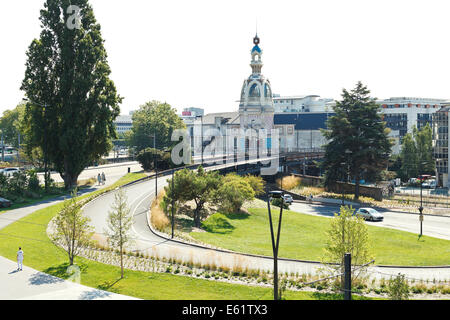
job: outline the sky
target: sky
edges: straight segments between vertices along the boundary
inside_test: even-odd
[[[95,16],[101,25],[109,62],[112,72],[111,77],[124,100],[121,106],[121,114],[127,114],[149,100],[156,100],[169,103],[180,112],[187,107],[201,107],[208,113],[215,112],[236,111],[243,81],[250,75],[250,52],[257,27],[264,66],[261,72],[270,80],[274,93],[285,95],[319,95],[325,98],[340,99],[343,88],[352,89],[359,80],[367,85],[373,97],[381,98],[398,97],[416,97],[450,99],[450,25],[448,21],[450,2],[443,0],[418,1],[414,0],[326,0],[268,1],[168,0],[164,1],[142,0],[90,0]],[[0,113],[17,105],[25,95],[19,89],[24,76],[27,46],[40,34],[39,10],[43,7],[44,0],[3,1],[0,10],[1,49],[0,54]]]

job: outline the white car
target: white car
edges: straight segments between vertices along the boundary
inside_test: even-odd
[[[283,196],[284,202],[288,204],[292,204],[293,200],[292,196],[288,194],[284,194]]]
[[[18,168],[7,168],[3,169],[0,173],[2,173],[4,175],[8,177],[11,177],[14,173],[19,172],[20,172],[20,169]]]
[[[365,220],[376,221],[382,221],[384,218],[384,216],[376,210],[372,208],[361,208],[356,211],[356,216],[359,216],[365,219]]]

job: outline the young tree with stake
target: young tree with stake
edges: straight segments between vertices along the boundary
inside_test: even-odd
[[[121,273],[121,280],[124,276],[123,257],[123,250],[126,245],[131,242],[131,237],[129,235],[129,231],[132,225],[132,215],[129,213],[131,212],[127,202],[127,198],[124,189],[119,189],[114,196],[115,200],[112,209],[109,213],[107,220],[108,228],[110,230],[105,230],[105,232],[108,236],[108,241],[109,245],[113,247],[118,248],[120,253]]]
[[[83,216],[81,209],[82,204],[77,198],[77,190],[73,191],[72,198],[64,201],[63,208],[57,215],[54,221],[55,227],[55,232],[52,240],[62,245],[63,249],[67,252],[70,265],[73,265],[75,256],[79,254],[81,250],[89,245],[93,234],[93,229],[89,224],[90,218]]]

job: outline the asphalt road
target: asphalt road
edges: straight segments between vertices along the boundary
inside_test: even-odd
[[[384,227],[420,234],[420,228],[419,215],[411,213],[402,213],[390,211],[383,211],[379,210],[384,216],[384,220],[375,222],[365,221],[368,225]],[[450,217],[434,216],[425,215],[423,223],[423,234],[427,236],[449,240],[450,240]],[[290,207],[291,210],[307,214],[326,217],[333,217],[335,212],[339,212],[339,207],[319,204],[308,204],[300,202],[294,202]]]

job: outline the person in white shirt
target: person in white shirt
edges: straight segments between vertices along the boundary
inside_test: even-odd
[[[18,267],[18,271],[22,271],[24,255],[24,253],[21,248],[22,247],[19,247],[19,251],[17,253],[17,259]]]

